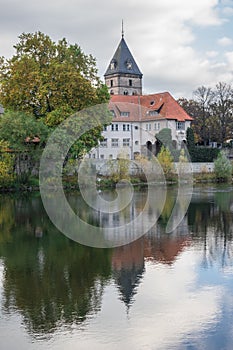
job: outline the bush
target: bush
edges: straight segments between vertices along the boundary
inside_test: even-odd
[[[157,157],[158,160],[163,170],[165,178],[168,180],[172,179],[173,177],[174,171],[174,167],[173,158],[169,149],[162,146],[162,147]]]
[[[218,156],[214,163],[214,171],[217,181],[226,182],[230,180],[232,176],[232,165],[230,161],[226,156],[226,154],[222,151],[221,151]]]

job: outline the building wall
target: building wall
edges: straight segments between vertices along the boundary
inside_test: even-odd
[[[147,144],[149,141],[152,145],[152,152],[155,153],[156,149],[156,135],[161,129],[169,127],[172,132],[172,138],[176,143],[178,148],[180,148],[182,141],[186,140],[186,131],[191,122],[185,122],[184,130],[176,130],[176,120],[169,121],[162,119],[161,120],[137,122],[127,122],[127,116],[125,122],[114,122],[106,127],[106,130],[102,134],[106,142],[100,144],[98,148],[92,150],[89,155],[90,158],[103,159],[116,159],[121,154],[123,154],[129,158],[134,160],[135,154],[140,154],[147,155]]]
[[[139,76],[135,77],[135,75],[126,74],[118,75],[120,74],[116,75],[109,76],[105,78],[105,82],[109,90],[109,93],[119,95],[124,95],[127,90],[128,94],[129,95],[134,95],[132,94],[141,95],[142,93],[142,80]],[[131,87],[129,82],[131,79],[132,85]]]

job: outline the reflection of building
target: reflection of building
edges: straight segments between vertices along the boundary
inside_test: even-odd
[[[190,244],[190,239],[184,236],[171,236],[159,237],[161,238],[151,236],[151,237],[144,240],[144,258],[150,261],[154,261],[171,265],[173,264],[179,255],[184,249],[188,245]]]
[[[179,255],[190,243],[190,238],[186,236],[161,236],[147,235],[129,244],[115,249],[114,249],[112,257],[112,263],[113,275],[118,286],[123,300],[127,306],[130,306],[133,297],[136,293],[137,288],[142,278],[144,271],[144,260],[170,265],[173,265]]]
[[[122,38],[117,49],[110,62],[105,74],[105,82],[111,95],[111,99],[109,107],[113,115],[112,124],[104,128],[103,135],[104,139],[101,143],[99,148],[91,152],[90,157],[98,159],[107,159],[111,158],[116,159],[119,154],[123,151],[131,160],[138,154],[148,155],[150,151],[156,155],[160,147],[155,135],[162,129],[167,128],[171,129],[173,144],[176,149],[182,147],[182,143],[186,141],[186,130],[190,125],[192,118],[182,109],[169,92],[158,93],[150,95],[142,95],[142,74],[137,65],[125,41],[123,32]]]

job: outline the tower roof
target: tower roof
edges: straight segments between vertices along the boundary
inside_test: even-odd
[[[105,76],[111,75],[114,74],[130,74],[137,75],[141,77],[142,77],[142,74],[137,65],[124,39],[123,35],[122,33],[122,38],[114,55],[104,75]]]

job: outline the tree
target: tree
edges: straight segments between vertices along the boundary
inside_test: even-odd
[[[40,120],[36,120],[34,116],[31,116],[21,112],[12,112],[8,111],[0,117],[0,140],[7,142],[8,147],[13,153],[17,155],[16,160],[18,167],[18,172],[21,173],[21,169],[20,160],[22,156],[26,156],[28,163],[28,168],[26,172],[30,173],[35,164],[38,160],[46,141],[48,134],[48,127]]]
[[[232,166],[230,161],[227,157],[225,153],[222,151],[221,151],[218,156],[214,163],[214,169],[215,175],[217,180],[222,182],[223,181],[228,181],[231,179],[232,175]]]
[[[232,138],[233,116],[233,90],[231,85],[221,82],[219,82],[216,86],[214,93],[213,99],[211,104],[212,114],[212,119],[214,123],[214,128],[215,132],[218,136],[219,142],[223,144],[228,138]]]
[[[172,175],[174,172],[174,167],[173,158],[169,149],[163,146],[162,146],[157,158],[162,168],[166,179],[169,179]]]
[[[11,184],[14,178],[14,154],[11,153],[9,149],[9,143],[0,139],[0,186],[6,186],[10,184]]]
[[[36,120],[35,117],[29,115],[21,112],[15,112],[9,111],[1,116],[0,121],[0,139],[4,140],[8,142],[11,149],[15,151],[26,152],[34,152],[38,149],[42,149],[46,141],[48,134],[48,127],[40,120]],[[38,145],[35,147],[35,143]]]
[[[192,162],[193,161],[195,160],[195,148],[194,133],[192,128],[187,128],[186,134],[187,144],[187,148]]]
[[[26,130],[30,124],[30,132],[35,135],[39,124],[35,123],[30,116],[33,115],[36,119],[41,121],[49,127],[51,131],[68,117],[73,115],[77,112],[91,106],[106,103],[109,99],[109,95],[107,87],[101,82],[97,74],[96,61],[91,55],[85,55],[81,49],[77,44],[69,45],[65,38],[56,43],[51,40],[50,37],[40,32],[33,33],[35,34],[24,33],[19,36],[19,41],[14,47],[16,51],[15,55],[9,60],[2,57],[0,60],[0,82],[1,86],[0,95],[0,100],[9,110],[23,112],[25,118],[30,118],[28,126],[26,121],[21,120]],[[105,115],[101,117],[99,125],[89,129],[72,147],[71,154],[76,158],[81,157],[92,148],[96,146],[100,140],[103,126],[101,123],[104,119],[106,124],[111,123],[111,114],[106,118],[106,107],[105,109]],[[21,145],[25,150],[25,144],[18,141],[17,136],[13,147],[11,134],[8,133],[11,146],[21,152]],[[76,122],[75,129],[82,128],[82,123]],[[25,137],[29,137],[20,129]],[[14,122],[13,128],[15,128],[17,121]],[[34,131],[31,130],[31,126],[35,127]],[[5,128],[4,132],[6,135],[7,131]],[[88,119],[85,124],[89,124]],[[31,142],[27,146],[32,146]]]
[[[169,128],[164,128],[155,135],[157,140],[159,141],[161,148],[162,146],[162,145],[166,147],[168,147],[170,148],[172,144],[172,140],[171,129]]]
[[[171,129],[169,128],[164,128],[160,131],[155,136],[159,144],[158,147],[158,154],[160,151],[162,146],[168,148],[174,161],[178,161],[179,157],[179,150],[176,149],[176,147],[174,147],[172,140],[172,136]]]
[[[40,32],[33,33],[24,33],[19,36],[19,42],[14,46],[16,53],[9,61],[2,57],[0,61],[0,82],[1,86],[0,99],[4,106],[10,109],[22,111],[32,114],[37,118],[45,118],[47,114],[58,109],[65,108],[69,108],[74,112],[89,106],[108,101],[109,97],[106,87],[101,82],[97,75],[96,60],[90,55],[85,55],[81,49],[77,44],[69,45],[65,38],[56,43],[51,40],[50,37]]]
[[[210,105],[213,99],[213,92],[211,88],[203,86],[201,86],[194,91],[194,95],[198,104],[200,109],[198,117],[199,134],[200,138],[204,145],[205,146],[207,145],[211,137],[210,132],[209,124],[210,120]]]
[[[194,135],[194,140],[197,142],[202,143],[203,141],[201,137],[200,131],[201,123],[201,117],[202,113],[200,104],[196,101],[194,99],[190,99],[190,100],[183,98],[181,98],[177,100],[177,101],[182,108],[186,111],[188,115],[190,115],[193,119],[192,123],[192,127]]]

